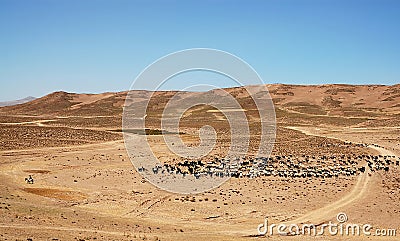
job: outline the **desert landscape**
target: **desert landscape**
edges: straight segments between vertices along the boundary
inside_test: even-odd
[[[206,123],[217,130],[217,147],[203,159],[191,164],[173,155],[164,142],[163,135],[169,134],[159,125],[163,109],[177,91],[133,91],[135,98],[125,102],[127,92],[84,94],[57,92],[20,104],[0,108],[0,240],[264,240],[398,240],[397,236],[345,236],[324,234],[320,236],[282,235],[263,236],[258,234],[257,228],[267,216],[269,223],[313,223],[317,225],[335,221],[338,213],[346,213],[351,223],[370,224],[376,229],[395,229],[400,236],[400,85],[296,85],[272,84],[267,86],[275,108],[276,118],[276,136],[270,157],[256,158],[253,153],[259,142],[260,136],[259,116],[252,100],[243,87],[224,89],[239,102],[250,125],[250,147],[234,171],[228,172],[231,178],[218,187],[203,193],[187,195],[164,191],[147,182],[129,160],[123,138],[122,119],[124,105],[140,105],[150,98],[146,120],[146,131],[131,133],[135,135],[145,135],[154,153],[167,170],[189,175],[202,175],[200,170],[212,170],[229,146],[229,124],[222,113],[207,106],[200,106],[187,110],[180,121],[179,135],[187,146],[199,145],[198,129]],[[184,92],[183,96],[204,95],[204,92]]]

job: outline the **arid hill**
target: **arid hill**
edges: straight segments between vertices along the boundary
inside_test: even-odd
[[[383,85],[346,85],[340,84],[318,85],[297,85],[271,84],[268,88],[276,109],[278,120],[284,123],[298,123],[310,120],[314,125],[324,121],[324,117],[338,117],[328,119],[339,122],[344,121],[348,124],[378,125],[382,123],[389,126],[398,124],[397,120],[400,116],[400,85],[387,86]],[[27,103],[0,108],[0,115],[66,116],[121,116],[127,92],[115,92],[110,92],[98,94],[81,94],[62,92],[55,92]],[[129,104],[141,105],[151,96],[149,111],[159,112],[173,95],[177,93],[172,91],[159,91],[154,94],[150,91],[139,90],[134,93],[135,97],[129,100]],[[243,87],[225,89],[237,99],[244,109],[254,109],[253,103]],[[184,95],[200,95],[205,93],[193,92],[180,92]]]
[[[317,86],[295,85],[268,85],[269,90],[274,99],[275,104],[289,110],[305,113],[323,115],[365,116],[369,116],[398,113],[400,110],[400,85],[387,86],[381,85],[341,85],[321,85]]]

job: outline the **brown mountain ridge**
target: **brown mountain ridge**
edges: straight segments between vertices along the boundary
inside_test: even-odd
[[[284,116],[289,117],[298,115],[314,117],[334,116],[341,117],[368,118],[371,120],[378,117],[389,118],[398,117],[400,112],[400,84],[390,86],[380,85],[349,85],[339,84],[317,85],[300,85],[272,84],[267,86],[276,108],[278,117]],[[0,107],[0,115],[18,115],[51,116],[120,116],[122,113],[127,91],[119,92],[110,92],[98,94],[81,94],[58,91],[26,103],[12,106]],[[162,103],[166,103],[177,91],[160,91],[154,92],[142,90],[134,90],[133,97],[129,100],[129,104],[144,104],[146,99],[151,98],[154,105],[151,109],[156,110],[162,108]],[[246,103],[250,98],[243,87],[225,89],[241,103]],[[184,92],[185,95],[200,95],[203,93],[195,92]]]

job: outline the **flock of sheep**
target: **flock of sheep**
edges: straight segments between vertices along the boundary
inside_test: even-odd
[[[312,177],[319,178],[330,178],[342,176],[351,176],[363,173],[368,169],[372,172],[383,170],[387,172],[390,168],[399,166],[400,157],[376,155],[344,155],[338,156],[334,155],[330,156],[310,156],[304,155],[300,157],[295,157],[291,155],[283,156],[263,157],[252,158],[246,157],[238,158],[231,160],[215,158],[212,161],[204,162],[200,160],[194,161],[186,161],[175,164],[168,164],[158,165],[149,170],[142,167],[138,168],[138,172],[151,172],[154,174],[171,174],[187,176],[192,175],[196,178],[208,176],[213,177],[256,178],[262,176],[275,176],[289,178],[308,178]]]

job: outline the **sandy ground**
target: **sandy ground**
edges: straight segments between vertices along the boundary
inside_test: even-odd
[[[399,192],[386,194],[387,188],[381,181],[394,177],[385,177],[378,173],[365,173],[357,177],[320,180],[265,177],[257,179],[231,179],[217,189],[199,195],[179,195],[162,191],[147,183],[134,169],[126,155],[122,141],[109,141],[101,143],[62,147],[44,148],[0,152],[1,161],[1,208],[0,239],[8,240],[32,238],[36,240],[48,240],[55,238],[62,240],[82,239],[87,240],[102,239],[125,240],[139,240],[143,239],[156,240],[243,240],[262,239],[266,237],[256,237],[258,226],[267,216],[271,223],[299,223],[310,222],[318,224],[334,219],[338,212],[346,212],[352,222],[362,223],[368,221],[378,227],[395,228],[399,227]],[[360,139],[359,132],[352,140],[352,135],[340,136],[339,132],[327,130],[322,134],[318,130],[301,127],[290,127],[310,135],[319,135],[355,141]],[[276,235],[268,238],[274,240],[305,240],[302,236],[289,237]],[[395,154],[386,148],[373,146],[374,150],[384,155]],[[314,238],[320,240],[342,240],[343,237],[327,236]],[[25,183],[24,179],[29,173],[34,177],[35,183],[31,185]],[[369,237],[368,240],[396,240],[396,237]],[[390,174],[398,177],[398,172]],[[388,195],[395,198],[389,200]]]
[[[346,158],[352,155],[364,157],[356,166],[367,167],[365,172],[352,176],[343,176],[328,178],[292,178],[273,176],[253,178],[232,178],[214,190],[194,195],[176,194],[164,191],[150,184],[136,171],[127,155],[121,133],[121,111],[124,104],[125,93],[108,93],[95,95],[58,92],[26,104],[3,109],[0,124],[0,240],[243,240],[399,240],[400,230],[400,168],[394,164],[400,154],[398,114],[398,86],[299,86],[275,85],[269,87],[276,106],[278,133],[272,155],[290,155],[294,157],[319,156]],[[337,213],[347,213],[348,223],[359,224],[371,224],[374,232],[378,229],[396,229],[398,236],[348,236],[326,234],[318,237],[297,235],[258,235],[257,228],[267,217],[269,224],[297,224],[312,223],[320,227],[330,221],[335,222]],[[183,142],[194,147],[198,142],[197,129],[207,123],[222,131],[226,131],[226,117],[220,112],[199,107],[183,114],[181,123],[184,128]],[[257,144],[257,122],[259,117],[243,89],[232,88],[230,93],[240,98],[243,109],[232,109],[232,113],[243,110],[251,124],[252,144]],[[159,128],[160,111],[174,92],[160,92],[149,107],[152,111],[145,117],[152,129]],[[154,153],[164,162],[171,161],[171,157],[161,135],[149,135],[149,142]],[[370,155],[386,157],[392,163],[387,171],[374,171],[368,168],[367,159]],[[152,93],[138,90],[136,97],[127,101],[140,106]],[[228,143],[226,135],[217,140],[224,145],[213,154],[221,154]],[[35,179],[34,184],[27,184],[24,179],[30,175]],[[332,164],[327,161],[320,164],[327,167]]]

